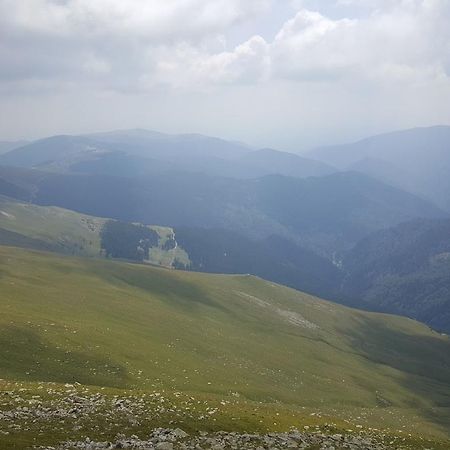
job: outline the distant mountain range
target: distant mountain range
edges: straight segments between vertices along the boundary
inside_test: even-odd
[[[362,308],[402,314],[421,320],[441,330],[450,331],[450,312],[448,284],[447,235],[445,201],[450,196],[444,175],[449,159],[450,127],[437,127],[394,133],[368,139],[357,144],[316,150],[309,155],[324,162],[270,149],[255,150],[243,144],[197,135],[169,135],[143,130],[134,130],[78,136],[55,136],[16,148],[0,156],[0,194],[21,202],[44,206],[57,206],[88,215],[161,226],[168,244],[173,244],[170,230],[174,229],[180,252],[188,252],[178,259],[162,243],[152,256],[156,262],[197,271],[225,273],[249,273],[330,299]],[[98,232],[94,240],[85,237],[80,217],[75,217],[77,238],[67,239],[66,224],[54,235],[35,235],[32,216],[25,232],[10,225],[0,232],[1,244],[77,253],[99,253]],[[52,223],[45,223],[45,211],[35,210],[41,228],[52,230]],[[409,267],[416,260],[419,266]]]
[[[334,253],[347,249],[371,232],[419,217],[430,218],[444,217],[444,213],[430,203],[415,196],[355,172],[339,173],[323,177],[313,177],[302,179],[275,175],[249,180],[242,180],[189,173],[170,172],[144,177],[114,177],[102,175],[63,174],[26,169],[0,167],[0,194],[42,205],[53,205],[100,217],[109,217],[126,221],[165,225],[228,229],[255,239],[265,238],[274,235],[282,236],[331,259]]]
[[[335,169],[323,163],[298,156],[294,154],[267,149],[263,150],[254,150],[244,144],[226,141],[216,138],[193,134],[181,135],[171,135],[144,130],[127,130],[80,136],[56,136],[40,140],[18,148],[0,157],[0,164],[28,168],[38,168],[44,170],[123,176],[139,176],[169,171],[198,172],[210,175],[241,178],[253,178],[275,173],[283,175],[303,177],[324,175],[334,173]]]
[[[28,141],[0,141],[0,155],[4,154],[13,150],[17,148],[19,148],[28,144]]]
[[[356,170],[403,189],[421,196],[434,202],[445,210],[450,211],[450,126],[437,126],[428,128],[419,128],[385,134],[368,138],[356,143],[320,148],[308,153],[308,157],[324,162],[343,170]]]

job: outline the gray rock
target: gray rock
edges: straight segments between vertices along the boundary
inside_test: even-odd
[[[174,448],[174,447],[173,443],[169,442],[158,442],[160,443],[156,444],[156,449],[159,450],[173,450]]]
[[[174,430],[170,433],[177,439],[183,439],[188,437],[190,435],[181,429],[179,428],[178,428]]]

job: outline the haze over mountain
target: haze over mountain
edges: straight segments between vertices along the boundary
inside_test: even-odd
[[[56,134],[79,134],[88,131],[138,127],[159,129],[174,133],[181,131],[223,136],[257,145],[296,151],[329,143],[355,140],[357,136],[369,135],[387,130],[442,123],[449,124],[450,111],[449,64],[449,9],[447,0],[411,0],[405,1],[369,0],[304,0],[300,1],[240,0],[173,0],[169,2],[150,0],[102,0],[104,8],[85,0],[60,1],[56,0],[22,1],[2,0],[0,7],[3,51],[0,62],[5,74],[0,80],[0,135],[9,140]]]
[[[358,280],[374,276],[371,269],[363,262],[372,258],[364,243],[372,234],[411,220],[444,218],[448,215],[429,201],[380,178],[380,172],[396,177],[402,169],[409,180],[411,167],[418,166],[415,162],[406,162],[399,156],[409,154],[400,144],[416,141],[415,152],[423,156],[426,137],[430,133],[438,137],[430,145],[445,155],[447,128],[438,127],[433,129],[408,131],[364,141],[369,148],[361,152],[365,159],[358,160],[360,145],[349,151],[342,151],[353,171],[341,171],[323,163],[270,149],[254,150],[244,144],[196,135],[170,135],[144,130],[129,130],[78,136],[54,136],[16,149],[0,157],[0,162],[11,164],[0,168],[0,193],[16,199],[46,206],[58,206],[94,216],[175,228],[181,249],[188,254],[179,258],[164,256],[163,242],[154,259],[176,267],[209,272],[250,273],[337,301],[371,309],[399,313],[418,318],[442,330],[450,327],[446,318],[445,293],[441,290],[435,299],[442,305],[426,315],[431,303],[426,297],[416,298],[417,306],[406,302],[401,308],[394,299],[399,295],[392,291],[383,291],[385,298],[370,296],[375,287],[360,288]],[[10,227],[2,233],[4,243],[43,249],[58,249],[60,245],[28,232],[23,237],[20,230]],[[388,160],[368,159],[378,147],[379,139],[386,141],[379,153],[395,159],[400,169]],[[79,255],[80,238],[69,240],[67,248]],[[354,261],[362,261],[352,268],[352,252],[356,252]],[[341,154],[341,150],[327,149],[334,156]],[[372,169],[369,175],[360,172],[367,166]],[[388,283],[372,281],[385,289]],[[422,135],[422,141],[413,138]]]
[[[343,259],[343,268],[346,273],[342,287],[341,298],[349,304],[359,307],[405,315],[427,323],[436,329],[450,332],[450,220],[417,220],[401,224],[393,228],[376,232],[358,243]]]
[[[441,407],[440,416],[447,418],[447,338],[413,321],[343,308],[273,284],[279,283],[353,307],[402,315],[422,321],[440,332],[450,331],[449,277],[450,233],[448,214],[427,199],[359,171],[341,171],[323,163],[270,149],[255,150],[241,144],[196,135],[172,136],[138,130],[86,136],[55,136],[15,149],[0,157],[0,190],[0,267],[8,312],[20,310],[39,331],[28,335],[14,314],[8,319],[16,324],[13,329],[0,325],[0,340],[8,357],[0,365],[2,378],[20,378],[20,389],[35,389],[27,383],[54,381],[50,398],[67,382],[96,383],[105,388],[149,389],[148,382],[162,390],[199,391],[210,409],[213,397],[235,388],[252,406],[252,417],[264,401],[286,402],[285,386],[300,386],[303,404],[307,390],[312,407],[318,398],[323,408],[322,388],[342,406],[330,413],[336,422],[347,414],[348,408],[383,409],[384,427],[386,408],[395,407],[392,424],[407,421],[419,429],[432,429],[430,439],[447,439],[449,430],[429,412]],[[159,365],[167,350],[156,343],[152,353],[158,364],[149,364],[143,348],[164,338],[167,327],[182,329],[183,352],[170,358],[170,364]],[[64,330],[77,317],[84,317],[87,310],[96,321],[86,328],[77,321],[75,351],[64,349],[64,364],[60,357],[65,330],[45,341],[40,329]],[[245,389],[230,383],[230,361],[236,361],[237,373],[248,378],[256,360],[266,361]],[[115,352],[80,351],[86,339],[98,349],[105,340],[92,329],[105,330]],[[225,380],[220,362],[232,336],[240,336],[244,348],[229,347]],[[204,342],[205,322],[217,332],[233,316],[232,326]],[[206,369],[197,354],[200,347],[209,361],[220,346],[214,369]],[[212,379],[216,390],[202,389],[203,375],[197,376],[199,368]],[[317,385],[317,372],[330,371],[338,377]],[[290,359],[301,351],[301,382]],[[260,355],[270,347],[276,356],[277,368]],[[261,348],[251,343],[257,334],[271,337]],[[47,302],[57,306],[59,319],[49,316]],[[368,376],[377,378],[367,390],[359,386]],[[136,368],[125,355],[128,347],[134,349]],[[117,343],[124,340],[120,330],[133,337],[125,347]],[[42,326],[34,308],[44,311],[46,324]],[[15,436],[6,435],[0,443],[15,443]],[[407,387],[395,382],[409,373]],[[148,264],[167,267],[166,272],[148,268]],[[154,416],[153,406],[146,405],[144,414]],[[168,379],[164,382],[154,380],[161,372]],[[35,250],[64,254],[65,259]],[[104,258],[127,260],[116,265]],[[183,375],[188,365],[196,376]],[[235,277],[192,272],[227,273]],[[144,330],[138,322],[149,315]],[[348,388],[360,399],[356,406]],[[45,442],[56,443],[46,431]],[[304,329],[297,340],[295,326]],[[352,386],[344,384],[352,372]],[[434,448],[447,444],[432,440]],[[27,268],[36,266],[31,279]],[[33,367],[23,377],[23,367]],[[222,429],[229,419],[219,419]],[[412,447],[418,438],[411,432]],[[367,422],[379,426],[377,418]],[[375,398],[367,393],[376,388]],[[265,375],[281,373],[280,378]],[[278,387],[268,390],[273,381]],[[248,274],[264,277],[266,282]]]
[[[372,137],[350,144],[320,148],[306,154],[310,157],[332,165],[342,170],[354,170],[367,174],[433,201],[442,208],[450,212],[450,136],[450,126],[437,126],[428,128],[418,128],[390,133]]]
[[[0,0],[0,450],[92,450],[96,449],[199,450],[450,450],[450,0]]]
[[[227,176],[241,178],[252,178],[275,173],[302,177],[326,175],[335,172],[333,168],[323,163],[307,159],[294,154],[272,150],[255,150],[244,144],[226,141],[222,139],[198,135],[171,135],[145,130],[125,130],[106,133],[97,133],[85,136],[55,136],[37,141],[0,156],[0,164],[30,168],[37,168],[60,171],[67,171],[122,176],[136,176],[170,170],[179,171],[202,172],[210,175]]]
[[[0,155],[1,155],[10,151],[28,144],[28,142],[26,141],[0,141]]]
[[[15,169],[3,167],[0,171],[1,194],[43,205],[54,205],[102,217],[109,217],[122,220],[173,226],[184,226],[224,228],[242,233],[253,238],[263,238],[275,234],[286,237],[329,257],[335,252],[347,248],[368,234],[376,230],[418,217],[441,217],[445,214],[432,204],[413,195],[389,186],[358,173],[340,173],[327,176],[302,179],[276,175],[250,180],[242,180],[187,173],[170,172],[144,177],[115,177],[100,175],[62,174],[25,169]]]
[[[223,229],[149,226],[159,237],[150,247],[148,254],[138,258],[134,256],[141,240],[146,239],[144,229],[130,224],[122,224],[111,236],[114,248],[105,247],[103,241],[104,228],[112,221],[58,208],[35,205],[0,196],[0,244],[89,257],[105,257],[108,253],[114,256],[185,270],[218,273],[245,274],[249,273],[342,303],[365,309],[402,314],[422,321],[439,330],[450,332],[450,320],[448,298],[449,281],[448,258],[450,251],[450,231],[448,219],[419,220],[403,223],[394,228],[378,231],[361,240],[352,248],[335,256],[332,261],[305,247],[303,241],[298,242],[275,235],[259,239]]]

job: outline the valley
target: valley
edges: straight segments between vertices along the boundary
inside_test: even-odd
[[[7,152],[1,159],[17,166],[0,166],[0,347],[0,448],[161,448],[285,448],[386,450],[447,449],[450,441],[450,354],[448,302],[448,255],[450,251],[448,213],[428,199],[357,171],[341,171],[272,150],[255,151],[243,145],[194,135],[170,137],[149,132],[132,130],[110,134],[52,138]],[[175,163],[187,160],[193,165],[182,170]],[[224,176],[235,165],[235,177]],[[203,145],[211,145],[211,155],[206,155]]]
[[[0,450],[450,450],[450,0],[0,0]]]

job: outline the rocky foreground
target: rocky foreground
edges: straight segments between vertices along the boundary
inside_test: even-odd
[[[61,449],[124,449],[185,450],[189,449],[204,450],[225,450],[231,449],[242,450],[246,449],[263,450],[300,449],[335,450],[342,449],[357,450],[361,449],[368,450],[381,450],[389,448],[382,444],[376,442],[370,438],[337,434],[329,436],[319,433],[309,434],[297,431],[292,431],[288,433],[271,433],[263,435],[257,434],[242,434],[226,432],[208,433],[202,433],[192,436],[180,429],[154,429],[146,440],[142,440],[135,436],[128,438],[119,435],[113,442],[93,442],[88,437],[85,441],[73,442],[67,442],[57,447],[45,447],[45,450]]]
[[[60,385],[48,383],[23,384],[19,382],[5,382],[0,380],[0,449],[38,449],[43,450],[94,449],[203,450],[271,450],[294,449],[327,450],[426,450],[448,450],[449,446],[422,438],[416,439],[399,430],[400,435],[394,436],[389,432],[346,421],[344,426],[339,427],[317,413],[304,412],[301,416],[295,416],[295,411],[278,409],[279,405],[271,405],[267,410],[263,404],[248,403],[233,395],[226,398],[208,399],[180,393],[148,392],[131,392],[91,388],[77,384]],[[280,432],[270,427],[275,426],[290,431]]]

